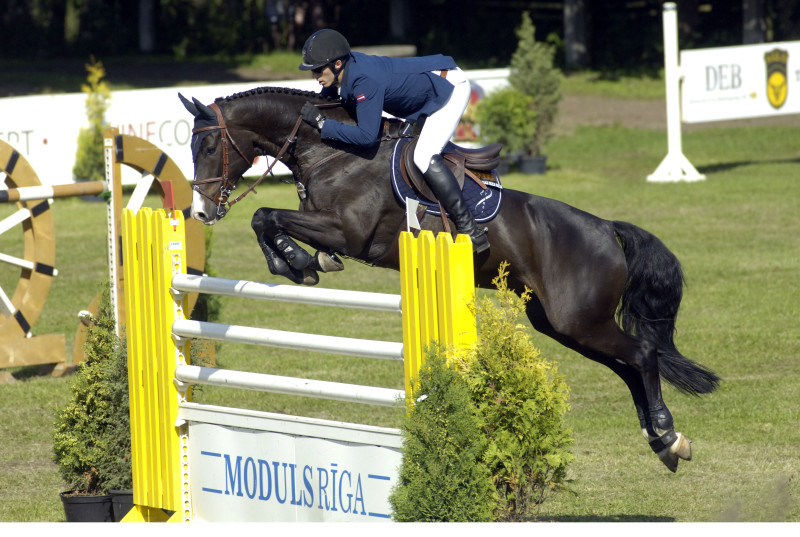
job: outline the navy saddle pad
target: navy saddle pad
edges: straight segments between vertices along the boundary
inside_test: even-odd
[[[476,222],[485,223],[495,218],[499,211],[502,200],[502,187],[496,170],[492,170],[493,180],[483,182],[489,188],[483,189],[470,178],[465,178],[463,192],[465,201],[472,212]],[[419,197],[418,193],[408,185],[402,177],[401,166],[403,146],[413,138],[400,138],[393,151],[391,165],[391,178],[393,190],[401,205],[406,206],[406,198],[416,199],[426,209],[426,213],[437,216],[441,215],[438,203]]]

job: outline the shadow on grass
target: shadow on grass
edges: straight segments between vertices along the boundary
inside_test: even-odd
[[[728,171],[742,166],[770,164],[777,164],[800,163],[800,158],[787,158],[783,159],[759,160],[750,160],[733,162],[729,162],[697,167],[698,172],[705,174]]]
[[[676,519],[672,517],[667,517],[640,515],[621,515],[599,516],[587,516],[565,516],[543,517],[536,518],[538,522],[675,522]]]
[[[57,377],[61,377],[70,375],[74,373],[77,366],[74,364],[61,364],[58,368],[56,363],[48,364],[20,366],[15,368],[11,368],[0,371],[4,374],[0,378],[0,384],[18,381],[25,381],[34,378],[50,376]]]

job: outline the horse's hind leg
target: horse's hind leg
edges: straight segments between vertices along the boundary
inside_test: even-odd
[[[691,460],[691,441],[680,432],[675,432],[671,414],[661,398],[653,405],[649,405],[644,380],[644,376],[635,368],[618,360],[605,360],[601,362],[615,372],[626,383],[633,398],[639,420],[642,433],[652,449],[663,463],[673,472],[677,471],[678,459]]]
[[[589,358],[610,368],[625,382],[632,396],[643,434],[661,461],[673,472],[677,470],[678,459],[691,460],[691,448],[689,439],[674,430],[672,417],[662,398],[657,359],[657,351],[654,346],[624,333],[612,318],[604,323],[574,323],[557,330],[549,320],[541,303],[534,297],[527,305],[527,314],[535,329]]]
[[[661,461],[673,472],[677,471],[679,459],[691,460],[691,448],[689,439],[674,430],[673,418],[662,397],[658,361],[657,348],[651,343],[629,335],[623,332],[614,321],[610,320],[593,331],[582,331],[581,337],[576,341],[579,352],[592,359],[607,366],[620,376],[629,388],[636,406],[643,434]]]

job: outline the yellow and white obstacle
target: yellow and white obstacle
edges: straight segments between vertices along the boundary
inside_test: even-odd
[[[472,246],[467,237],[460,235],[454,244],[450,236],[442,233],[435,241],[431,232],[422,232],[416,240],[409,232],[401,235],[401,295],[305,288],[186,275],[186,241],[182,214],[142,209],[137,215],[126,209],[122,223],[126,305],[135,506],[123,521],[379,521],[391,518],[387,498],[396,478],[401,459],[401,433],[395,429],[192,403],[191,384],[208,384],[383,405],[403,404],[419,371],[425,345],[435,340],[445,346],[474,346],[476,339]],[[279,300],[402,312],[403,343],[377,342],[186,320],[186,293],[190,292],[206,292],[264,300]],[[406,391],[201,367],[190,365],[189,337],[403,360]]]

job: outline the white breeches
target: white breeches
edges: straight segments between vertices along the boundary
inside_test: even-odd
[[[439,154],[447,143],[453,136],[469,102],[471,91],[471,87],[468,79],[461,69],[455,68],[447,72],[446,80],[454,85],[453,93],[447,103],[441,109],[428,116],[420,133],[413,157],[414,163],[424,174],[428,169],[431,159],[434,155]],[[433,71],[438,76],[440,72]]]

